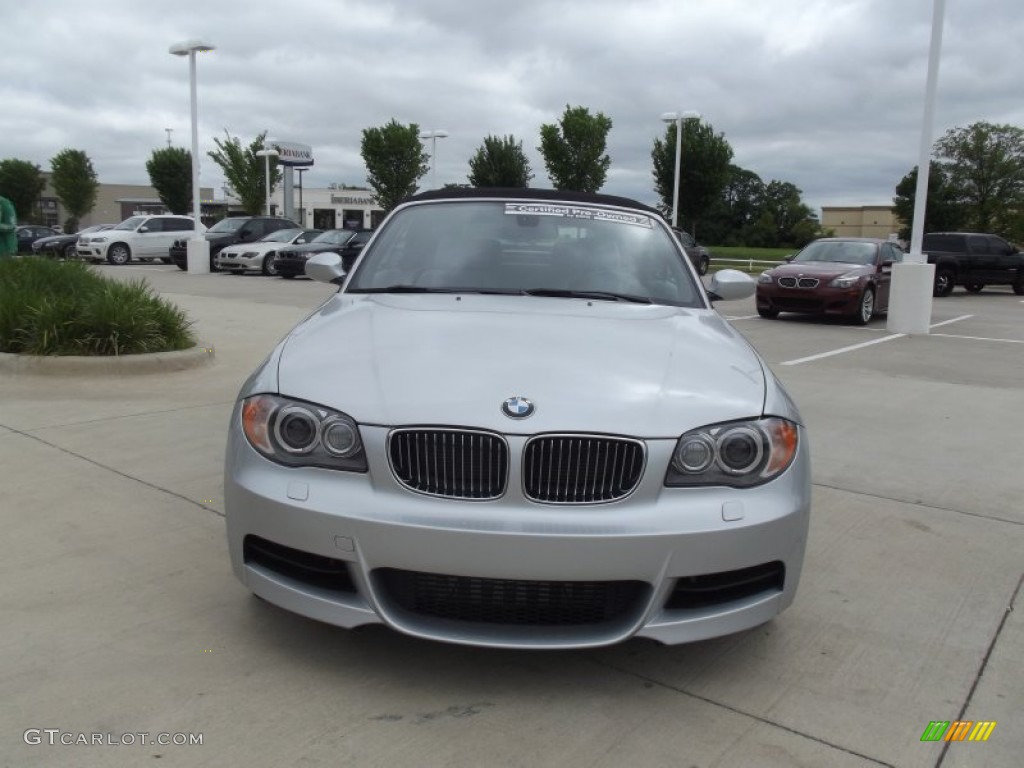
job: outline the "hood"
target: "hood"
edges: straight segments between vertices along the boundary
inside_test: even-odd
[[[294,330],[279,349],[278,391],[344,411],[360,422],[390,426],[416,424],[473,426],[508,433],[551,431],[594,431],[648,437],[676,437],[691,427],[762,414],[766,384],[760,360],[745,340],[712,310],[535,297],[505,297],[445,294],[347,296],[339,293]],[[499,408],[512,395],[531,399],[536,413],[521,422],[507,418]]]
[[[346,247],[345,244],[313,243],[298,244],[288,245],[279,250],[286,251],[291,254],[303,255],[308,257],[321,252],[328,252],[339,253]]]
[[[791,262],[771,269],[770,273],[776,278],[789,276],[796,277],[800,276],[815,277],[821,280],[830,279],[843,275],[852,274],[869,274],[875,272],[875,266],[852,263],[820,262]]]

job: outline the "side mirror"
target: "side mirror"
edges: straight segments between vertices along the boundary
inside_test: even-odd
[[[783,261],[787,262],[792,262],[796,255],[797,254],[790,254],[785,257],[784,257]]]
[[[756,288],[756,283],[750,276],[743,272],[731,269],[724,269],[717,272],[712,276],[708,290],[708,294],[712,301],[719,300],[736,300],[749,298],[754,295]]]
[[[149,232],[150,230],[148,226],[141,226],[138,230],[138,232],[143,233]]]
[[[342,259],[338,254],[330,252],[316,253],[305,262],[305,272],[308,277],[320,282],[340,285],[344,280],[346,273],[343,267]]]

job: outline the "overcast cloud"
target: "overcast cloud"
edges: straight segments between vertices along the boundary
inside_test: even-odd
[[[509,3],[486,0],[321,0],[147,3],[100,0],[0,0],[0,158],[28,159],[48,171],[50,158],[65,147],[86,150],[102,182],[149,184],[144,165],[153,149],[166,146],[168,127],[176,145],[190,146],[188,60],[167,54],[171,43],[200,37],[218,48],[198,58],[201,185],[220,188],[224,177],[206,153],[226,130],[247,144],[259,133],[312,145],[316,164],[305,176],[306,187],[366,183],[359,150],[362,130],[391,120],[447,130],[451,136],[438,142],[438,183],[465,182],[469,159],[487,134],[516,136],[531,160],[535,186],[549,186],[538,147],[540,124],[557,120],[567,104],[602,112],[613,120],[608,149],[613,164],[603,191],[654,203],[650,151],[664,111],[693,108],[730,141],[737,164],[769,179],[795,182],[810,206],[888,204],[897,181],[917,162],[933,0],[518,0]],[[1024,126],[1024,17],[1019,0],[948,0],[934,134],[980,120]]]

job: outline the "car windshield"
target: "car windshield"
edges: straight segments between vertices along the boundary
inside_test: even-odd
[[[261,238],[261,242],[269,242],[290,243],[296,237],[304,231],[298,228],[291,229],[282,229],[268,234]]]
[[[793,262],[821,262],[865,265],[874,263],[877,250],[876,244],[869,242],[841,241],[826,241],[820,240],[811,243],[794,257]]]
[[[470,292],[629,301],[692,307],[705,307],[702,295],[673,235],[657,218],[637,210],[586,204],[552,203],[528,200],[506,201],[450,200],[410,206],[396,213],[369,247],[348,284],[346,292]]]
[[[207,232],[212,233],[225,233],[234,232],[241,228],[248,220],[243,218],[227,218],[221,220],[208,229]]]
[[[345,243],[355,235],[355,232],[351,230],[328,230],[317,236],[310,242],[315,243],[321,243],[335,245],[340,245]]]
[[[116,230],[123,231],[130,231],[134,230],[144,221],[146,217],[136,216],[135,217],[131,217],[123,221],[113,228]]]

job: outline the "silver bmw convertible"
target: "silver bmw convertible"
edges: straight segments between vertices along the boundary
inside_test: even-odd
[[[695,641],[745,630],[770,620],[794,601],[804,556],[810,509],[810,467],[807,436],[797,409],[763,360],[715,310],[712,301],[749,298],[755,283],[741,272],[718,271],[706,290],[660,213],[629,199],[556,190],[438,190],[413,197],[392,211],[346,276],[338,255],[320,253],[307,262],[306,274],[340,289],[287,335],[243,385],[231,418],[225,473],[227,532],[233,570],[248,589],[271,604],[342,627],[379,623],[416,637],[481,646],[542,649],[604,646],[638,636],[668,643]]]

